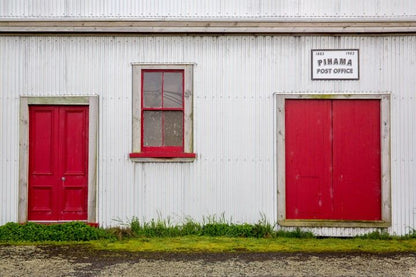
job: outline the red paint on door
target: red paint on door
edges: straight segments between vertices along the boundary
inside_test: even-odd
[[[334,217],[347,220],[381,220],[381,164],[380,151],[381,147],[380,140],[380,100],[340,100],[333,102],[333,162],[334,210]]]
[[[286,219],[371,220],[381,220],[381,199],[380,116],[380,100],[286,100],[285,128],[286,132]]]
[[[324,100],[312,100],[306,101],[290,100],[286,100],[286,113],[285,117],[286,123],[286,204],[286,218],[301,218],[320,219],[327,218],[330,214],[331,205],[330,200],[330,188],[327,184],[331,182],[329,173],[331,161],[331,154],[328,150],[330,143],[330,114],[331,102]]]
[[[88,106],[29,106],[29,196],[28,219],[36,221],[87,220],[88,174]]]

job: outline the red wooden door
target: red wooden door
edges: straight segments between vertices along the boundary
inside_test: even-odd
[[[285,120],[286,140],[286,219],[293,219],[366,220],[381,220],[381,193],[380,120],[380,100],[286,100]]]
[[[286,132],[286,215],[287,219],[324,219],[330,217],[331,207],[331,187],[327,185],[331,183],[330,167],[331,169],[331,155],[330,151],[331,137],[330,131],[331,123],[330,111],[331,107],[331,102],[324,100],[286,100],[286,122],[285,126]]]
[[[333,175],[334,197],[334,217],[346,220],[381,220],[381,160],[380,151],[381,147],[380,140],[380,100],[340,100],[338,101],[333,101]]]
[[[35,221],[87,220],[88,172],[88,106],[29,106],[29,196],[28,219]]]

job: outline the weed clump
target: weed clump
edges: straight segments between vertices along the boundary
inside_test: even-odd
[[[239,237],[250,237],[261,238],[274,237],[274,233],[273,228],[270,224],[266,224],[266,225],[259,223],[253,225],[249,224],[237,224],[215,223],[209,223],[202,226],[202,229],[200,235],[209,236],[216,236]]]
[[[276,231],[275,236],[276,234],[276,237],[297,238],[313,238],[316,236],[311,232],[307,231],[303,231],[299,228],[297,228],[293,231],[281,230]]]
[[[394,237],[389,234],[386,230],[378,230],[362,235],[358,236],[358,238],[367,239],[387,240],[392,240]]]
[[[411,228],[409,233],[408,233],[406,237],[408,238],[415,239],[416,237],[416,229]]]
[[[27,241],[31,242],[54,241],[85,241],[96,240],[105,238],[109,238],[112,236],[106,230],[92,227],[82,222],[71,222],[60,224],[54,224],[48,225],[29,222],[24,224],[12,223],[10,222],[0,227],[0,242],[20,242]]]
[[[125,237],[173,237],[193,235],[195,236],[226,237],[257,238],[270,238],[281,237],[304,238],[311,238],[315,236],[310,232],[301,231],[298,227],[295,231],[275,231],[273,226],[264,219],[261,219],[257,224],[235,224],[230,221],[228,222],[223,218],[218,219],[214,217],[208,218],[206,223],[201,224],[188,219],[181,225],[172,225],[169,220],[153,220],[141,223],[137,218],[133,218],[128,228],[119,231],[127,236]],[[117,237],[121,238],[125,236],[122,235]]]

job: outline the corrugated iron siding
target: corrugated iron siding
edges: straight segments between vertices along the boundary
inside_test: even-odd
[[[369,0],[365,1],[357,0],[352,1],[332,0],[311,1],[307,0],[284,0],[280,1],[270,0],[207,0],[203,1],[185,0],[156,0],[146,1],[126,0],[122,1],[116,0],[4,0],[0,2],[0,17],[11,18],[27,17],[32,18],[74,18],[78,17],[87,18],[107,18],[111,17],[120,18],[182,18],[186,19],[211,18],[217,18],[222,19],[239,17],[244,18],[259,18],[276,17],[280,18],[307,17],[329,18],[336,19],[342,17],[346,18],[363,17],[367,18],[376,17],[384,18],[393,17],[407,17],[416,15],[416,6],[413,0],[402,0],[398,1],[384,0]]]
[[[270,222],[276,222],[277,212],[275,170],[273,92],[341,93],[392,92],[392,112],[391,125],[392,197],[393,225],[389,232],[400,234],[408,232],[410,227],[415,228],[415,155],[416,123],[414,119],[416,108],[415,90],[416,84],[416,36],[373,37],[285,36],[197,36],[83,37],[61,36],[43,37],[10,36],[0,38],[0,140],[0,193],[1,197],[0,224],[17,220],[18,186],[19,96],[78,95],[98,94],[100,98],[99,128],[98,211],[99,223],[104,226],[116,225],[121,221],[126,222],[134,216],[147,220],[159,217],[181,222],[186,216],[203,221],[203,216],[222,215],[236,222],[257,222],[263,214]],[[131,150],[132,100],[132,62],[161,63],[189,62],[196,63],[194,70],[194,148],[198,158],[192,163],[134,163],[127,157]],[[360,81],[310,81],[310,50],[315,48],[360,48]],[[311,229],[321,235],[354,235],[369,229],[337,228]]]

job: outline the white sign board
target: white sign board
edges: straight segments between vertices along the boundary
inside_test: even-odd
[[[312,80],[359,80],[359,49],[351,49],[333,50],[326,49],[322,50],[311,50],[312,70],[311,74]]]

